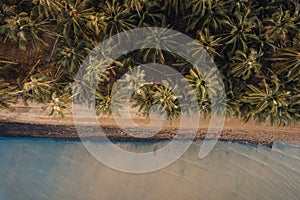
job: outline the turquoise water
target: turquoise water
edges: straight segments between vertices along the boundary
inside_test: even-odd
[[[169,199],[258,199],[300,199],[300,148],[286,145],[281,143],[275,143],[272,149],[260,146],[254,146],[229,142],[219,142],[210,154],[205,158],[200,160],[198,157],[201,141],[195,142],[183,156],[172,165],[159,171],[145,174],[129,174],[116,171],[105,166],[91,156],[79,141],[72,141],[45,139],[8,139],[2,138],[0,142],[0,200],[32,200],[49,199],[53,200],[76,199],[132,200]],[[159,145],[164,145],[157,143],[116,142],[119,146],[137,152],[151,151]]]

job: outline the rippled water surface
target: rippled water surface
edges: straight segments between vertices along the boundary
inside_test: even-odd
[[[219,142],[210,154],[205,158],[200,160],[198,157],[201,141],[195,142],[181,158],[170,166],[159,171],[145,174],[129,174],[116,171],[105,166],[91,156],[79,141],[73,141],[42,139],[0,139],[0,200],[32,200],[49,199],[54,200],[63,199],[79,199],[124,200],[183,199],[300,199],[300,148],[290,146],[280,143],[275,143],[272,149],[260,146],[254,146],[229,142]],[[135,152],[152,151],[164,143],[115,142],[120,146]]]

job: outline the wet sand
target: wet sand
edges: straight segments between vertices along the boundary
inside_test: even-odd
[[[14,112],[6,110],[0,111],[0,137],[21,137],[44,138],[80,139],[80,138],[76,130],[72,113],[67,113],[63,119],[59,116],[48,116],[47,112],[43,112],[40,105],[34,104],[29,104],[29,106],[18,105],[14,106]],[[273,142],[280,141],[290,144],[300,146],[300,125],[294,125],[286,127],[272,127],[268,124],[258,126],[252,121],[246,124],[237,119],[228,119],[225,123],[221,136],[217,139],[225,141],[236,141],[247,142],[253,144],[260,144],[268,146],[272,146]],[[114,117],[99,117],[98,120],[106,136],[111,139],[142,140],[154,140],[171,139],[175,137],[178,131],[180,120],[176,120],[171,124],[166,124],[160,131],[155,132],[156,128],[146,126],[149,124],[149,119],[139,115],[133,110],[131,110],[130,117],[134,122],[140,126],[139,128],[132,126],[129,119],[121,118],[122,124],[126,126],[119,127]],[[209,119],[201,119],[199,125],[198,131],[194,139],[204,139],[206,135],[209,124]],[[87,124],[83,124],[87,130],[95,130],[98,128]],[[189,126],[188,124],[183,129],[186,133],[188,139],[189,136]],[[96,137],[98,134],[88,134],[81,137]],[[139,136],[138,138],[129,134],[126,130],[129,130]],[[154,132],[152,137],[146,137],[152,131]]]

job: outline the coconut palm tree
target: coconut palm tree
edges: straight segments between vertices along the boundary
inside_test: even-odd
[[[223,1],[215,0],[200,0],[202,1],[195,0],[191,0],[188,5],[192,10],[193,12],[188,16],[189,20],[187,30],[188,31],[197,29],[203,32],[204,28],[208,28],[213,31],[220,30],[221,26],[222,27],[224,15],[225,15],[223,11],[224,6],[224,2]]]
[[[299,28],[300,25],[299,6],[296,6],[294,14],[293,12],[292,14],[290,10],[283,10],[282,6],[278,11],[273,14],[270,17],[263,20],[264,28],[263,27],[264,32],[264,36],[266,40],[271,42],[278,47],[286,47],[291,46],[291,42],[292,42],[294,37],[299,38],[300,31]]]
[[[34,6],[31,12],[34,16],[35,15],[40,18],[55,19],[56,19],[62,14],[63,4],[58,0],[32,0],[32,2]]]
[[[105,37],[109,37],[120,32],[134,28],[137,26],[137,22],[136,17],[131,10],[127,7],[114,0],[112,2],[106,1],[106,3],[104,7],[103,7],[99,16],[102,21],[104,22],[105,26]]]
[[[155,98],[155,90],[153,84],[145,84],[137,90],[134,94],[133,98],[134,102],[133,108],[134,108],[138,107],[138,111],[144,115],[145,116],[149,116],[154,105],[157,100]]]
[[[283,49],[278,49],[278,52],[273,56],[280,60],[280,62],[278,62],[277,69],[277,73],[284,73],[287,79],[287,81],[291,81],[296,79],[299,78],[300,74],[300,49],[298,50],[294,48],[281,48]]]
[[[224,45],[224,51],[226,51],[229,56],[233,54],[236,50],[239,50],[246,51],[251,44],[257,42],[259,39],[254,30],[258,25],[258,20],[257,22],[256,17],[249,17],[251,12],[250,8],[248,9],[247,9],[245,13],[235,13],[232,17],[226,16],[223,22],[225,29],[224,33],[223,33],[219,35],[222,39],[221,39],[220,43]]]
[[[281,121],[282,115],[285,115],[285,111],[287,110],[289,103],[287,98],[290,94],[290,92],[283,89],[281,84],[276,80],[272,80],[268,83],[265,79],[257,86],[249,85],[249,90],[247,90],[243,98],[245,103],[249,104],[250,108],[248,115],[253,117],[257,123],[263,123],[270,120],[273,126],[277,122],[278,124],[282,123]]]
[[[124,2],[125,6],[129,8],[130,9],[137,11],[139,13],[142,9],[145,3],[147,3],[147,1],[145,0],[124,0]]]
[[[53,89],[54,89],[53,86],[54,80],[50,77],[42,73],[38,73],[34,75],[33,74],[30,78],[30,81],[26,82],[23,86],[23,95],[25,99],[25,100],[30,99],[31,99],[37,102],[42,103],[48,102],[51,97]]]
[[[95,16],[94,8],[90,7],[89,6],[86,1],[76,0],[77,1],[68,0],[64,0],[63,3],[64,6],[62,10],[62,17],[59,18],[59,24],[61,28],[62,26],[62,34],[65,39],[65,40],[69,40],[71,42],[76,41],[74,42],[79,42],[79,40],[83,39],[87,41],[91,40],[89,36],[94,33],[98,31],[98,27],[97,26],[96,27],[94,22],[97,18]]]
[[[2,80],[0,80],[0,110],[9,108],[10,106],[10,104],[12,104],[16,102],[16,98],[17,96],[15,92],[13,92],[14,88],[12,87],[7,83]]]
[[[149,30],[151,31],[145,34],[147,34],[144,41],[143,40],[141,44],[143,48],[148,47],[152,47],[154,48],[149,48],[141,51],[144,55],[144,61],[148,61],[150,59],[153,63],[159,62],[163,64],[166,62],[166,56],[177,56],[174,54],[169,52],[173,52],[174,48],[179,47],[177,48],[181,47],[180,41],[178,41],[178,38],[177,33],[172,32],[170,29],[154,29],[156,28]]]
[[[187,5],[185,1],[183,0],[166,0],[165,2],[164,0],[164,4],[163,9],[167,11],[168,16],[172,16],[174,15],[178,17],[179,16],[180,16],[184,15]]]
[[[163,80],[164,85],[154,85],[156,90],[154,94],[153,93],[153,98],[155,99],[153,103],[160,106],[158,108],[161,113],[166,112],[166,120],[168,120],[172,121],[177,118],[181,116],[181,108],[178,99],[181,98],[174,93],[177,89],[178,85],[172,86],[171,88],[171,83],[167,80]]]
[[[158,26],[161,26],[163,22],[165,17],[161,11],[161,7],[159,3],[155,1],[150,1],[144,3],[139,12],[137,12],[137,14],[136,18],[140,18],[139,19],[138,27]]]
[[[80,67],[83,61],[86,57],[91,49],[91,45],[84,41],[77,42],[71,43],[70,41],[66,41],[66,44],[58,48],[57,47],[57,51],[59,62],[58,60],[57,64],[62,66],[64,70],[67,70],[72,73],[72,72],[76,72]]]
[[[64,114],[66,109],[70,109],[71,97],[69,93],[65,93],[59,96],[58,96],[57,92],[53,92],[51,96],[51,97],[50,101],[45,103],[42,107],[43,110],[47,110],[49,111],[49,115],[52,115],[56,113],[64,117]]]
[[[121,102],[118,100],[124,99],[123,95],[125,95],[124,93],[120,91],[115,91],[117,92],[113,93],[114,89],[113,91],[114,84],[108,84],[104,87],[100,85],[97,87],[95,95],[95,104],[96,114],[99,115],[107,115],[109,116],[113,114],[118,116],[120,111],[124,105],[122,104],[125,102]]]
[[[263,55],[262,51],[258,52],[254,49],[253,50],[252,48],[247,50],[247,52],[241,51],[242,50],[237,50],[231,58],[231,62],[229,65],[231,74],[235,77],[240,78],[244,80],[248,80],[252,75],[256,75],[259,74],[261,69],[262,65],[260,61],[262,55]]]
[[[203,31],[198,31],[197,33],[197,37],[196,42],[207,51],[212,58],[213,59],[215,59],[217,57],[221,57],[221,54],[217,51],[219,50],[221,46],[220,42],[221,38],[215,36],[211,34],[210,35],[209,29],[205,28],[204,29]],[[191,49],[190,51],[195,53],[200,49],[196,47],[195,49]]]
[[[0,34],[2,34],[6,35],[10,38],[19,43],[19,48],[23,50],[26,50],[28,44],[31,44],[34,48],[38,49],[40,47],[39,43],[45,46],[48,46],[48,44],[44,39],[45,35],[50,36],[50,32],[46,25],[47,25],[45,22],[32,19],[29,15],[28,13],[24,12],[21,13],[17,14],[14,13],[13,15],[8,17],[4,19],[4,25],[0,26]]]

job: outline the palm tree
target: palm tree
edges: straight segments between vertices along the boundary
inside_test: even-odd
[[[164,81],[164,85],[154,85],[156,90],[154,94],[153,93],[153,98],[155,99],[153,103],[159,105],[158,109],[161,113],[166,112],[166,120],[171,121],[181,116],[181,108],[178,100],[180,97],[174,94],[175,90],[176,91],[178,86],[175,86],[177,85],[171,87],[171,83],[169,81],[165,80]]]
[[[32,14],[33,14],[40,18],[55,19],[56,19],[62,14],[63,4],[58,0],[32,0],[32,2],[34,6],[32,10]]]
[[[124,2],[125,6],[138,12],[139,13],[142,9],[143,8],[145,3],[147,3],[147,1],[145,0],[124,0]]]
[[[261,69],[262,65],[260,61],[262,55],[263,55],[262,51],[258,52],[254,49],[251,48],[246,52],[239,50],[237,50],[231,58],[231,62],[229,65],[231,74],[235,77],[240,78],[244,80],[248,80],[252,75],[256,75],[259,74]]]
[[[133,14],[130,9],[114,0],[112,2],[106,1],[106,3],[104,7],[103,7],[99,16],[103,21],[105,25],[105,33],[106,37],[109,37],[120,32],[134,28],[137,26],[137,22],[134,15]]]
[[[133,108],[138,107],[138,111],[142,113],[145,116],[149,116],[152,109],[154,105],[157,100],[155,98],[158,96],[155,96],[155,90],[153,84],[145,84],[141,87],[135,92],[133,97],[134,103]]]
[[[254,29],[258,26],[256,17],[249,17],[251,12],[250,8],[246,10],[246,13],[235,13],[232,17],[226,16],[224,21],[223,22],[225,29],[225,33],[218,35],[222,38],[220,42],[220,43],[224,45],[224,52],[227,51],[229,56],[237,50],[239,50],[246,51],[250,45],[251,44],[256,43],[259,39],[257,35],[256,36],[255,31]]]
[[[153,47],[141,51],[144,55],[144,61],[148,61],[150,59],[153,63],[159,62],[163,64],[166,62],[166,56],[175,56],[175,54],[171,53],[174,48],[177,47],[179,48],[181,45],[179,40],[178,42],[178,38],[177,33],[175,33],[168,29],[154,29],[156,28],[149,30],[151,31],[145,34],[147,34],[144,41],[141,44],[143,48],[148,47]]]
[[[161,26],[163,22],[165,17],[162,13],[161,11],[161,7],[159,3],[155,1],[150,1],[144,3],[139,12],[137,12],[137,14],[136,18],[140,18],[139,19],[138,27],[159,26]]]
[[[263,20],[264,28],[263,27],[264,35],[265,39],[270,42],[274,43],[277,47],[286,47],[291,46],[291,43],[295,37],[299,37],[300,32],[299,28],[300,22],[299,23],[300,18],[299,14],[299,6],[296,6],[296,11],[292,14],[290,10],[283,10],[283,8],[282,7],[270,17],[266,19]]]
[[[206,86],[206,84],[204,78],[203,73],[198,67],[194,69],[190,69],[190,74],[186,76],[187,81],[189,82],[194,89],[195,94],[196,93],[199,103],[206,101],[208,97],[208,92]]]
[[[42,103],[48,102],[51,97],[53,89],[53,84],[55,80],[54,80],[50,77],[42,73],[38,73],[34,75],[33,74],[30,78],[30,81],[26,82],[23,87],[23,97],[26,99],[24,100],[31,99],[37,102]]]
[[[214,0],[190,0],[188,6],[191,8],[193,12],[188,17],[189,19],[187,31],[194,30],[199,30],[203,32],[204,28],[208,28],[213,31],[217,31],[218,30],[222,27],[224,14],[223,9],[224,5],[224,1]]]
[[[62,33],[65,40],[69,40],[71,42],[76,41],[74,42],[79,42],[80,39],[83,39],[87,41],[91,41],[89,36],[93,33],[97,32],[97,25],[96,28],[94,22],[96,19],[94,9],[95,8],[89,7],[86,1],[77,0],[73,2],[72,0],[65,0],[64,2],[63,0],[64,7],[62,12],[63,16],[59,18],[59,23],[63,30]]]
[[[100,87],[97,87],[95,95],[95,104],[96,114],[99,115],[107,115],[109,116],[113,114],[118,115],[119,115],[119,111],[121,110],[124,105],[122,104],[125,102],[120,102],[121,99],[124,99],[123,94],[124,96],[124,93],[120,91],[118,91],[113,90],[114,84],[108,84],[104,87],[101,85],[98,86]]]
[[[45,102],[45,103],[42,107],[43,110],[49,110],[49,115],[52,115],[56,113],[64,117],[64,113],[66,109],[70,109],[71,97],[69,93],[65,93],[59,96],[58,95],[56,92],[53,92],[51,96],[51,98],[49,102]]]
[[[168,11],[167,12],[168,16],[173,16],[173,12],[174,14],[174,15],[178,17],[178,16],[182,16],[185,12],[187,5],[185,1],[183,0],[166,0],[165,2],[164,0],[164,4],[163,9]]]
[[[64,70],[68,70],[70,72],[75,72],[77,71],[88,54],[91,48],[91,47],[88,43],[84,41],[76,42],[72,43],[68,41],[65,42],[67,43],[63,46],[58,48],[57,51],[59,57],[59,61],[57,63],[62,66]]]
[[[296,79],[299,78],[300,74],[300,51],[294,48],[281,48],[283,49],[278,49],[278,52],[273,56],[276,58],[280,60],[281,61],[277,63],[277,73],[284,73],[287,79],[287,81],[291,81]]]
[[[210,35],[209,29],[205,28],[204,29],[203,31],[198,31],[197,33],[197,37],[196,42],[200,44],[201,48],[202,46],[209,54],[212,58],[213,59],[215,59],[217,57],[221,57],[221,54],[217,51],[219,50],[221,46],[220,42],[221,38],[219,38],[211,34]],[[191,49],[190,51],[195,53],[200,49],[196,47],[195,49]],[[201,49],[202,52],[202,48]]]
[[[247,90],[243,98],[245,103],[247,103],[251,109],[249,111],[248,115],[253,117],[257,123],[262,123],[270,120],[272,125],[275,125],[276,121],[278,124],[282,123],[282,117],[286,114],[285,111],[287,110],[289,103],[287,98],[290,94],[290,92],[283,89],[281,84],[276,80],[271,80],[269,84],[265,79],[258,86],[250,85],[248,86],[250,90]]]
[[[30,17],[28,13],[24,12],[18,14],[14,14],[4,19],[4,25],[0,26],[0,34],[4,34],[8,36],[10,38],[19,43],[19,48],[23,50],[26,50],[28,44],[32,44],[34,48],[38,49],[40,47],[39,44],[41,44],[48,47],[48,43],[44,41],[44,36],[46,35],[50,36],[50,32],[47,28],[46,23],[42,21],[34,20]]]
[[[12,104],[16,102],[16,93],[13,92],[14,88],[12,87],[7,83],[2,80],[0,80],[0,110],[9,108],[10,106],[10,104]]]
[[[212,103],[211,101],[213,98],[216,104],[212,105],[215,106],[217,112],[225,112],[225,110],[222,111],[218,109],[221,108],[227,107],[222,105],[220,106],[216,105],[218,102],[223,104],[225,96],[221,96],[222,92],[222,88],[218,87],[220,86],[219,79],[216,73],[217,69],[216,68],[206,71],[197,66],[192,69],[190,69],[190,74],[186,75],[186,80],[189,82],[193,89],[194,90],[189,92],[196,94],[200,108],[200,109],[204,114],[206,116],[210,114]]]

